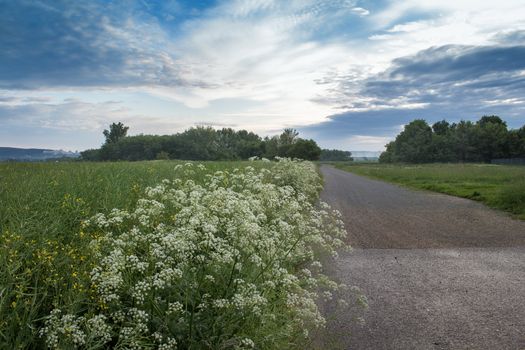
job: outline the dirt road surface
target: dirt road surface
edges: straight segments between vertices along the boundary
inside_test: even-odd
[[[369,309],[365,311],[340,312],[339,308],[327,306],[331,318],[328,323],[328,331],[321,342],[325,348],[342,349],[510,349],[525,350],[525,222],[513,219],[506,215],[469,200],[421,191],[414,191],[379,181],[372,180],[326,166],[321,166],[326,186],[320,198],[342,212],[348,234],[348,241],[355,250],[342,254],[332,273],[349,285],[358,285],[368,299]],[[364,316],[364,325],[355,321],[355,316]]]

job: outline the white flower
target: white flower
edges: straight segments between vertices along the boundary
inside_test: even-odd
[[[251,349],[255,348],[255,344],[252,339],[247,338],[243,338],[245,339],[241,339],[240,343],[240,347],[246,349]]]

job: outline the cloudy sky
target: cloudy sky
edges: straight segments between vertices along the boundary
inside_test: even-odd
[[[499,114],[513,128],[525,125],[525,3],[521,0],[480,1],[476,0],[232,0],[169,0],[81,1],[59,0],[0,0],[0,146],[61,148],[71,150],[98,147],[103,141],[102,130],[112,122],[121,121],[130,126],[130,133],[171,134],[195,125],[246,129],[270,136],[287,126],[299,129],[303,137],[313,137],[324,147],[352,150],[380,150],[410,120],[424,117],[427,121],[475,119],[485,114]]]

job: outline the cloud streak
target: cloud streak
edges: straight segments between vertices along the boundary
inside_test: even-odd
[[[448,105],[452,110],[454,106],[479,105],[483,106],[489,100],[493,101],[495,97],[503,100],[521,97],[525,91],[525,46],[486,46],[478,47],[450,45],[423,50],[416,55],[394,60],[392,67],[383,73],[365,80],[362,84],[362,98],[373,101],[377,105],[394,100],[401,100],[408,104],[439,105]]]

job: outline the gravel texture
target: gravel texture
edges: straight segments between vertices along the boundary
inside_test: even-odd
[[[473,201],[429,192],[409,190],[398,186],[365,178],[327,166],[321,166],[326,185],[321,198],[342,212],[349,236],[348,241],[355,249],[349,253],[343,253],[331,273],[347,284],[359,286],[368,299],[369,309],[365,311],[357,308],[345,313],[333,305],[324,305],[331,316],[327,331],[316,346],[324,348],[349,349],[525,349],[525,222],[516,220]],[[364,317],[364,325],[355,321],[357,315]]]

